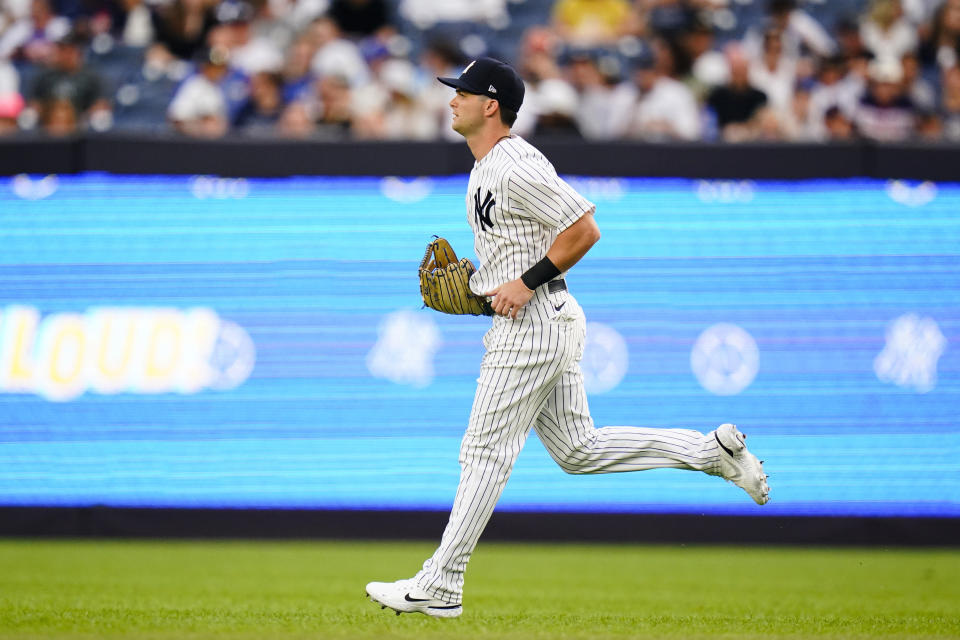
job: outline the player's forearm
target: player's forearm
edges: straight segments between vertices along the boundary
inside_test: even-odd
[[[584,215],[575,223],[559,234],[547,253],[547,257],[562,272],[568,270],[579,261],[600,238],[600,232],[593,215],[589,213]]]

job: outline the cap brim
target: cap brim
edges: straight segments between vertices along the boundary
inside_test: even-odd
[[[437,77],[437,80],[443,84],[453,88],[474,94],[483,95],[484,92],[472,87],[459,78],[443,77]]]

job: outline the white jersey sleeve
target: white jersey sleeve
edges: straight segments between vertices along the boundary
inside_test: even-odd
[[[511,210],[518,215],[528,217],[559,233],[571,226],[586,213],[593,213],[595,206],[578,193],[566,182],[558,176],[554,168],[549,162],[535,162],[517,163],[508,179],[508,193],[510,197]]]

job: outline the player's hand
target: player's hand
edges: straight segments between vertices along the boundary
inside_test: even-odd
[[[515,319],[520,309],[534,296],[534,292],[527,287],[520,278],[506,283],[484,294],[486,296],[492,298],[491,305],[496,314]]]

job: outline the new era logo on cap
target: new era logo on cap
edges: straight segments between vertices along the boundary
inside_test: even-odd
[[[523,101],[525,90],[524,83],[514,69],[505,63],[492,58],[482,57],[471,62],[457,78],[438,77],[441,83],[468,93],[482,95],[497,99],[503,107],[512,111],[519,111]]]

